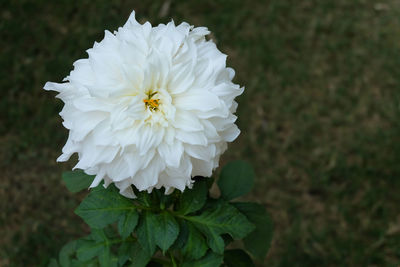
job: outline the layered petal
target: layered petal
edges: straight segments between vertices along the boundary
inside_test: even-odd
[[[220,155],[227,149],[227,143],[235,140],[240,132],[235,124],[237,103],[234,98],[243,93],[243,88],[233,83],[234,70],[226,67],[226,55],[220,52],[212,41],[207,41],[205,37],[210,32],[204,27],[195,28],[186,23],[176,25],[173,21],[153,27],[149,22],[141,24],[136,21],[133,11],[125,25],[113,33],[105,31],[104,39],[87,50],[88,58],[78,60],[73,64],[74,68],[62,83],[46,82],[44,89],[58,92],[57,97],[66,104],[60,114],[63,119],[63,124],[69,131],[69,137],[57,161],[67,161],[73,153],[78,153],[78,161],[74,168],[78,168],[95,177],[90,187],[95,187],[103,181],[105,187],[113,183],[125,197],[135,197],[132,186],[141,191],[150,191],[154,188],[165,188],[165,193],[171,193],[174,189],[183,190],[192,187],[194,176],[211,176],[213,170],[218,167]]]

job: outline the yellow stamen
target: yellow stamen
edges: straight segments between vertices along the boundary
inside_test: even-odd
[[[146,105],[148,107],[152,110],[157,110],[159,106],[159,99],[144,99],[143,101]]]

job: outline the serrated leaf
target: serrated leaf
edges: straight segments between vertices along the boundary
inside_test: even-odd
[[[230,200],[246,194],[251,191],[254,184],[254,171],[250,164],[242,161],[234,161],[225,165],[222,170],[220,177],[217,183],[220,189],[222,197],[227,200]]]
[[[67,187],[70,192],[75,193],[80,191],[84,189],[88,189],[90,185],[94,179],[95,176],[91,175],[88,175],[81,170],[76,170],[72,171],[63,172],[62,177]]]
[[[262,261],[265,257],[269,249],[273,235],[273,223],[265,208],[261,205],[256,203],[233,203],[239,211],[246,215],[247,218],[256,226],[255,230],[248,235],[243,241],[246,249],[255,257]]]
[[[179,232],[179,226],[175,219],[170,213],[166,212],[161,212],[163,213],[158,214],[156,218],[156,224],[155,229],[152,230],[155,232],[155,241],[156,243],[162,250],[164,252],[172,245],[178,236]]]
[[[87,237],[98,242],[108,242],[109,239],[108,238],[105,231],[110,229],[92,229],[91,234]]]
[[[185,258],[192,260],[196,260],[204,256],[208,248],[206,241],[204,237],[192,224],[188,222],[186,225],[187,225],[188,231],[188,236],[185,244],[182,249],[182,252]]]
[[[132,242],[123,242],[118,249],[118,265],[120,266],[124,266],[126,262],[130,259]]]
[[[110,252],[110,249],[106,249],[98,256],[99,262],[101,267],[117,267],[118,265],[118,258]]]
[[[144,211],[141,216],[137,230],[138,241],[144,250],[149,252],[152,256],[155,252],[156,248],[156,243],[155,232],[157,224],[156,215],[148,211]]]
[[[197,211],[203,207],[205,203],[207,196],[208,190],[207,183],[205,179],[209,179],[207,178],[203,178],[203,180],[198,181],[197,180],[192,189],[186,189],[182,194],[179,204],[179,208],[177,212],[184,215]]]
[[[239,249],[236,249],[232,250],[228,250],[224,252],[224,262],[227,267],[255,267],[255,266],[249,255],[244,251]]]
[[[152,256],[152,255],[147,252],[149,251],[144,250],[140,244],[138,244],[140,243],[136,241],[134,242],[126,242],[120,247],[118,255],[119,257],[119,266],[123,266],[128,259],[132,262],[127,266],[132,267],[145,267],[150,260]]]
[[[120,217],[118,224],[118,230],[122,238],[125,238],[129,236],[134,230],[138,222],[139,215],[136,210],[131,210]]]
[[[185,244],[188,238],[189,232],[188,228],[187,223],[185,220],[178,218],[177,218],[179,225],[179,233],[177,238],[174,243],[171,247],[171,249],[177,250],[181,250]]]
[[[75,241],[72,241],[63,246],[59,254],[59,262],[62,267],[70,267],[71,265],[71,261],[76,251],[77,245],[76,247],[77,241],[73,240]]]
[[[248,221],[246,217],[242,214],[233,206],[226,202],[218,201],[205,210],[201,215],[195,216],[185,216],[185,219],[193,223],[197,229],[201,231],[207,238],[207,243],[214,252],[222,254],[224,249],[224,242],[220,235],[227,233],[231,235],[235,239],[240,239],[250,233],[254,229],[254,225]]]
[[[106,249],[102,251],[103,252],[99,254],[98,259],[101,267],[107,267],[112,265],[111,260],[111,254],[109,250]]]
[[[77,249],[76,248],[77,256],[78,260],[82,261],[86,261],[91,259],[101,254],[101,253],[105,253],[109,250],[110,242],[110,241],[102,230],[92,229],[92,234],[87,237],[83,239],[78,240],[76,245]]]
[[[77,247],[77,258],[81,261],[86,261],[91,259],[100,254],[104,249],[105,245],[103,242],[99,242],[99,243],[93,240],[81,239],[83,240],[78,240]]]
[[[223,261],[223,256],[221,255],[219,255],[210,251],[204,257],[199,260],[191,261],[183,263],[182,267],[217,267],[221,265]]]
[[[90,227],[95,228],[103,228],[108,225],[116,221],[127,212],[131,211],[135,209],[135,207],[132,202],[128,199],[119,194],[119,193],[114,186],[109,186],[107,189],[100,185],[98,187],[94,188],[90,194],[86,197],[75,211],[75,213],[81,217]]]

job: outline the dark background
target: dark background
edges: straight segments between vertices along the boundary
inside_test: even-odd
[[[104,28],[113,31],[124,24],[130,12],[135,9],[140,23],[149,20],[154,25],[174,19],[176,23],[186,21],[197,26],[207,26],[213,32],[212,37],[223,52],[228,54],[228,65],[237,70],[235,81],[246,87],[245,93],[239,98],[238,123],[242,131],[240,138],[231,145],[221,162],[242,158],[253,163],[257,174],[256,187],[248,198],[264,204],[271,214],[275,223],[275,232],[272,247],[265,261],[264,266],[396,266],[400,261],[400,120],[400,2],[395,0],[380,1],[354,0],[262,0],[148,1],[50,1],[32,0],[4,1],[0,3],[0,241],[0,266],[40,266],[56,255],[63,244],[88,232],[88,227],[72,212],[84,194],[71,195],[61,181],[61,172],[70,169],[74,160],[66,164],[56,164],[55,159],[60,154],[67,135],[58,113],[62,107],[61,101],[54,99],[55,94],[41,90],[46,81],[61,81],[70,71],[75,60],[86,57],[85,50],[103,38]]]

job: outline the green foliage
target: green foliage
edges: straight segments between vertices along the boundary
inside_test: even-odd
[[[208,192],[207,181],[203,179],[204,180],[197,181],[194,185],[192,190],[185,190],[182,195],[180,199],[178,212],[184,215],[197,211],[203,207],[206,201]]]
[[[234,203],[235,207],[247,217],[256,227],[254,231],[244,238],[244,243],[247,250],[260,260],[264,259],[269,248],[272,240],[273,234],[273,224],[271,219],[264,207],[262,205],[255,203]]]
[[[138,222],[139,216],[136,210],[132,209],[124,214],[125,215],[122,215],[118,222],[118,230],[122,238],[126,238],[127,237],[132,233]]]
[[[226,233],[230,234],[234,239],[240,239],[247,235],[254,229],[254,225],[249,222],[244,215],[231,205],[223,201],[217,201],[212,203],[209,207],[205,209],[203,213],[197,216],[185,217],[189,221],[207,237],[207,243],[214,252],[222,254],[225,246],[223,239],[220,235]]]
[[[253,188],[255,176],[252,167],[248,163],[241,161],[235,161],[229,163],[222,169],[220,177],[218,181],[218,185],[221,191],[222,197],[227,200],[231,200],[240,196],[247,194]]]
[[[64,246],[60,252],[59,258],[59,262],[60,266],[64,267],[91,266],[117,266],[118,258],[112,254],[111,249],[111,245],[116,241],[109,238],[104,230],[93,229],[92,233],[88,236],[84,238],[74,241],[70,242]]]
[[[156,249],[156,245],[155,228],[157,223],[156,220],[156,215],[153,213],[149,211],[144,211],[141,216],[137,231],[138,240],[142,247],[151,254],[155,254],[154,253]]]
[[[155,242],[162,250],[164,252],[172,245],[178,236],[179,232],[179,226],[174,217],[172,214],[166,211],[162,212],[156,216],[155,227],[153,230],[155,237]]]
[[[135,206],[132,205],[133,202],[119,194],[117,189],[113,186],[111,186],[107,189],[100,185],[91,191],[88,197],[84,199],[80,205],[76,210],[75,213],[81,217],[88,225],[94,228],[103,228],[109,224],[113,223],[119,219],[124,220],[126,211],[132,212],[135,210]]]
[[[236,263],[240,266],[253,266],[251,259],[244,251],[238,250],[224,251],[227,244],[244,238],[246,249],[255,256],[260,258],[264,257],[271,238],[272,224],[263,206],[253,203],[231,203],[227,200],[242,195],[252,186],[244,182],[253,179],[253,170],[245,163],[239,162],[225,166],[220,181],[221,191],[225,192],[222,198],[216,199],[211,198],[208,193],[210,186],[205,178],[196,181],[192,189],[187,189],[184,193],[176,192],[166,197],[163,190],[155,190],[151,193],[143,192],[136,192],[138,197],[134,200],[123,197],[112,184],[107,189],[100,185],[93,189],[75,211],[92,229],[91,235],[69,243],[63,247],[59,255],[59,262],[62,267],[77,266],[124,266],[143,267],[148,265],[155,266],[219,266],[223,263],[229,267]],[[247,238],[254,239],[254,244],[246,243]],[[227,181],[239,184],[237,185],[228,185]],[[57,260],[50,263],[57,264]],[[232,180],[227,176],[232,175]],[[240,187],[245,187],[241,192]],[[268,241],[263,243],[261,239]]]
[[[223,256],[212,252],[208,252],[204,257],[199,260],[193,261],[185,262],[182,267],[213,267],[220,266],[223,261]]]
[[[208,248],[205,237],[196,229],[192,223],[188,222],[187,224],[186,222],[187,232],[188,232],[187,239],[182,249],[182,252],[185,257],[185,258],[190,259],[196,260],[204,256]]]
[[[72,241],[64,245],[59,254],[59,262],[62,267],[68,267],[72,266],[70,264],[71,258],[74,254],[76,250],[76,247],[77,241]]]
[[[293,262],[300,266],[397,266],[400,261],[400,232],[389,230],[398,225],[399,204],[400,172],[399,90],[400,84],[400,11],[398,0],[309,0],[303,1],[283,0],[211,0],[143,1],[107,0],[85,1],[3,0],[1,4],[1,75],[0,123],[2,202],[0,261],[7,266],[41,266],[73,236],[81,235],[83,222],[70,211],[87,191],[72,197],[61,184],[54,162],[69,133],[60,124],[61,101],[54,99],[55,93],[43,93],[41,89],[46,80],[61,81],[72,69],[72,62],[87,57],[85,50],[104,38],[104,29],[115,30],[125,22],[131,10],[135,9],[140,22],[167,23],[172,17],[177,24],[183,21],[208,27],[212,31],[218,47],[228,55],[228,65],[236,69],[235,81],[247,88],[239,98],[238,121],[242,134],[224,155],[225,160],[240,156],[248,159],[257,170],[257,188],[251,198],[262,203],[273,203],[269,209],[281,226],[274,233],[277,242],[266,266],[293,266]],[[72,163],[62,164],[62,169],[72,167]],[[168,10],[163,17],[160,10]]]
[[[129,266],[132,267],[145,267],[150,260],[152,256],[149,252],[141,246],[139,242],[135,241],[137,242],[126,242],[121,245],[118,252],[119,260],[119,265],[122,266],[129,260],[130,262]]]
[[[224,262],[227,267],[255,267],[255,266],[250,257],[245,251],[239,249],[236,249],[232,250],[226,250],[224,253]]]
[[[62,178],[66,185],[69,191],[70,191],[74,193],[78,192],[84,189],[88,189],[94,178],[94,176],[90,175],[88,175],[81,170],[76,170],[72,171],[68,171],[63,173]]]

